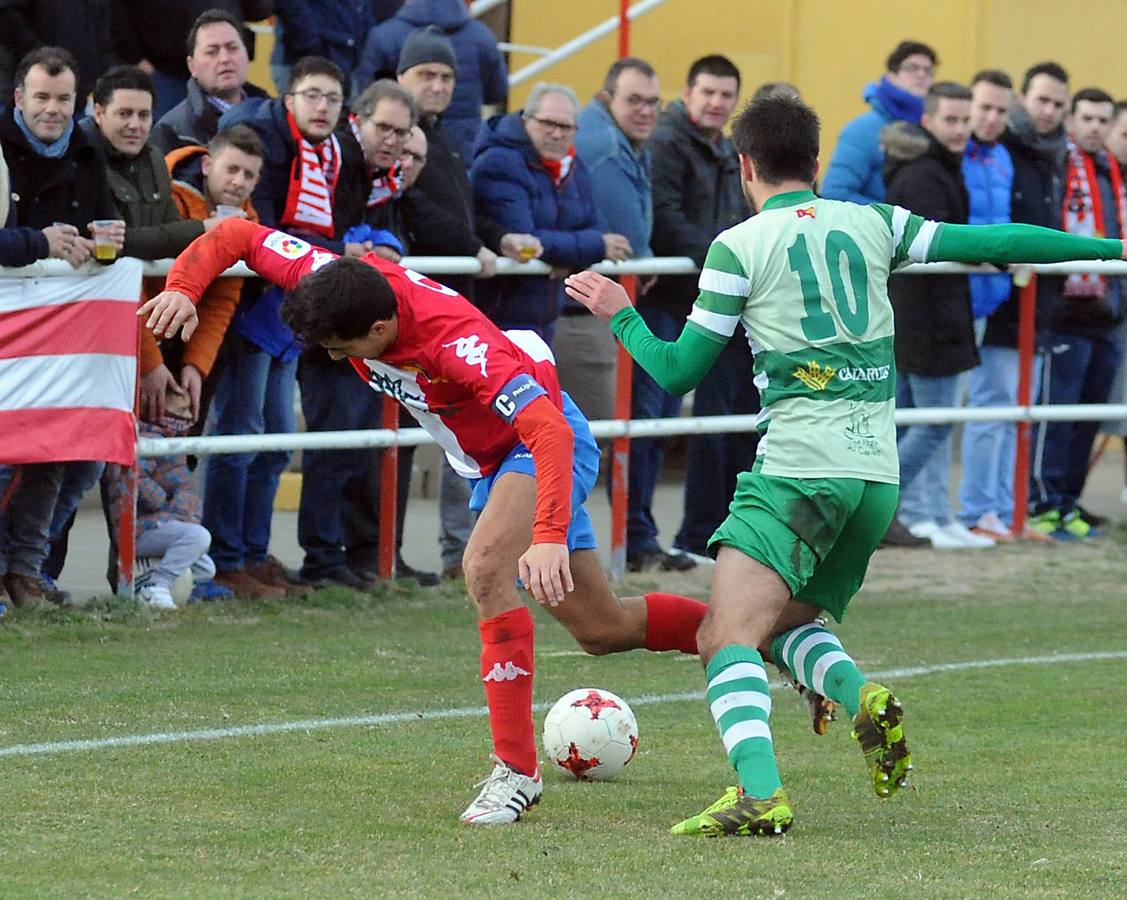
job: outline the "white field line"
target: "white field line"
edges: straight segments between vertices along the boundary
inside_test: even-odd
[[[485,717],[488,709],[480,706],[409,712],[401,712],[352,717],[324,718],[266,724],[245,725],[226,728],[129,735],[107,738],[50,742],[0,747],[0,757],[39,756],[69,752],[102,750],[120,747],[134,747],[302,732],[347,727],[367,726],[437,720]],[[905,679],[935,674],[1022,665],[1092,662],[1127,659],[1127,650],[1118,651],[1079,653],[955,662],[891,669],[868,673],[873,680]],[[703,691],[650,694],[628,699],[633,707],[704,699]],[[533,709],[542,713],[551,707],[552,703],[536,703]],[[771,690],[785,688],[784,684],[772,684]]]

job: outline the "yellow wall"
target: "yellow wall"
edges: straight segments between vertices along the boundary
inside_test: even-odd
[[[997,67],[1010,71],[1016,82],[1029,64],[1055,58],[1071,72],[1073,88],[1098,85],[1117,97],[1127,96],[1127,4],[1116,0],[952,0],[908,4],[854,0],[669,0],[632,24],[631,52],[652,62],[657,68],[666,100],[676,98],[692,59],[710,53],[725,53],[741,68],[746,90],[768,80],[792,80],[820,113],[823,123],[823,162],[827,161],[843,123],[864,110],[860,94],[865,83],[880,76],[887,53],[903,38],[921,39],[936,48],[942,62],[937,77],[965,82],[980,68]],[[618,0],[569,0],[564,6],[548,0],[512,0],[512,42],[540,46],[556,47],[618,12]],[[571,84],[585,100],[597,89],[608,66],[618,54],[616,33],[537,77]],[[529,82],[515,89],[509,108],[519,107],[531,86]],[[527,54],[513,54],[510,66],[515,71],[538,58]]]

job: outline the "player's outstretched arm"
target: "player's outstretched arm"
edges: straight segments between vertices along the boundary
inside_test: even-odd
[[[928,252],[927,261],[944,261],[974,263],[983,262],[1003,265],[1011,263],[1050,263],[1077,260],[1118,260],[1127,258],[1124,242],[1117,239],[1084,237],[1038,226],[1017,223],[1011,224],[977,226],[946,224],[940,228],[934,245]]]
[[[684,394],[696,387],[727,344],[728,338],[700,328],[690,320],[675,343],[664,341],[654,336],[644,320],[632,306],[624,289],[612,280],[592,271],[583,271],[565,279],[565,290],[569,296],[586,306],[601,320],[609,323],[612,331],[622,342],[627,351],[665,391],[679,395]]]
[[[519,559],[519,576],[539,603],[555,606],[574,588],[570,571],[567,535],[571,517],[572,468],[574,451],[574,435],[565,417],[546,396],[539,396],[516,415],[513,424],[522,442],[529,448],[535,464],[537,491],[533,528],[532,545]]]

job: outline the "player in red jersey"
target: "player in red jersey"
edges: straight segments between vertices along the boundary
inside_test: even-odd
[[[516,576],[589,653],[596,655],[638,648],[696,653],[696,630],[707,607],[691,598],[655,593],[620,600],[612,592],[596,552],[593,530],[584,503],[597,475],[599,453],[585,419],[559,386],[550,349],[534,332],[502,332],[462,296],[424,276],[369,254],[361,260],[340,258],[290,235],[232,218],[190,244],[174,265],[161,292],[138,311],[159,338],[181,331],[188,340],[196,324],[195,304],[214,278],[240,259],[261,276],[289,291],[281,309],[285,322],[308,341],[321,345],[336,359],[347,358],[372,387],[401,401],[446,452],[456,471],[475,482],[471,507],[481,511],[464,556],[467,589],[477,608],[482,646],[481,671],[489,712],[496,764],[476,800],[461,815],[466,824],[514,823],[542,792],[532,720],[533,620],[517,589]]]

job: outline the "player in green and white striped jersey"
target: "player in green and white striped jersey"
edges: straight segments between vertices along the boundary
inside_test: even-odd
[[[745,109],[733,125],[744,188],[758,215],[717,236],[700,275],[700,295],[677,342],[655,339],[619,285],[590,271],[567,278],[566,291],[608,323],[630,353],[667,391],[685,393],[696,385],[741,323],[751,344],[766,430],[753,471],[740,475],[728,517],[709,542],[718,556],[709,610],[698,632],[698,647],[706,668],[708,701],[740,783],[706,810],[673,827],[674,834],[781,834],[794,816],[778,774],[768,722],[771,706],[763,660],[772,660],[807,688],[844,705],[852,717],[876,794],[886,798],[905,783],[910,764],[898,701],[881,685],[868,682],[820,617],[827,612],[840,621],[897,506],[898,472],[893,414],[895,376],[892,313],[885,286],[890,271],[904,261],[1035,262],[1123,258],[1122,241],[1084,238],[1026,225],[968,226],[929,222],[900,208],[822,200],[812,193],[819,148],[819,124],[815,112],[792,98],[764,98]]]

